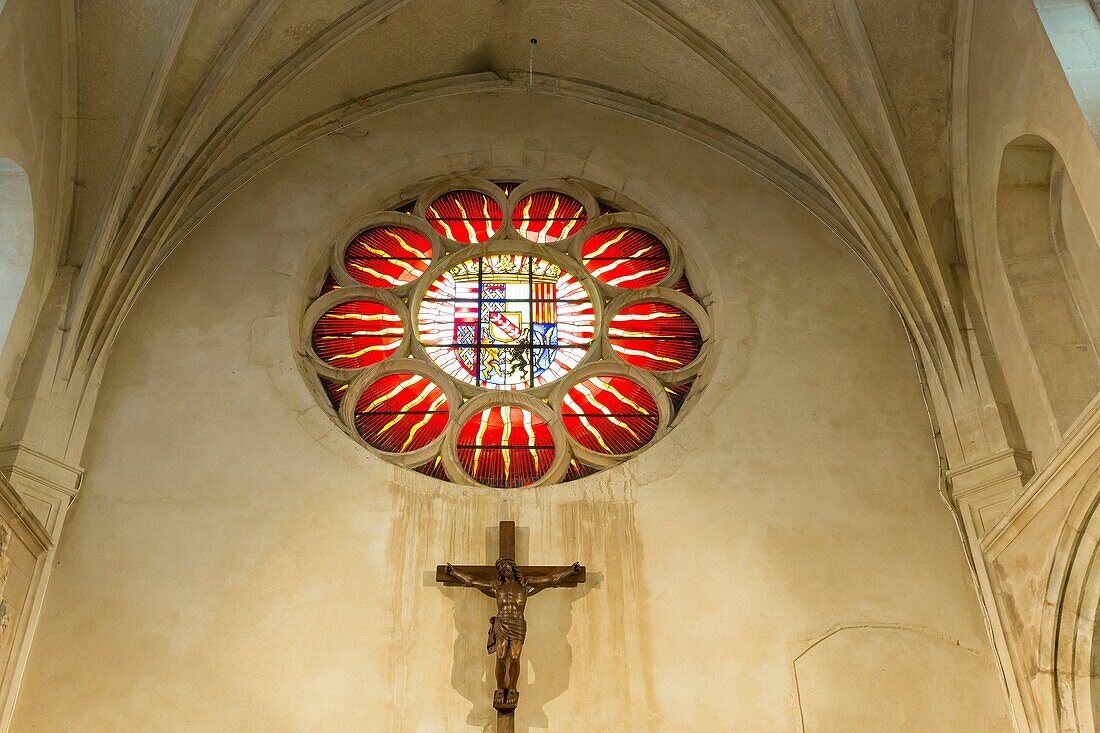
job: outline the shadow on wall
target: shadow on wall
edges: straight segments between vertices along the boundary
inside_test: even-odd
[[[451,492],[437,482],[419,488],[418,474],[411,476],[417,483],[396,490],[387,568],[393,568],[390,608],[394,633],[385,667],[388,671],[386,685],[395,691],[389,729],[439,730],[439,711],[469,727],[493,732],[496,714],[491,705],[495,682],[495,660],[486,653],[488,620],[495,611],[494,600],[475,590],[436,584],[434,567],[441,562],[491,563],[497,558],[497,524],[501,518],[515,518],[517,559],[520,564],[584,562],[589,568],[588,582],[574,589],[548,589],[531,599],[527,607],[528,636],[523,651],[516,729],[519,733],[546,729],[627,731],[655,729],[649,645],[650,632],[641,577],[642,557],[632,500],[621,500],[609,478],[592,482],[587,490],[563,484],[555,501],[537,492],[512,493],[503,507],[501,497],[487,492]],[[449,682],[444,690],[432,674],[435,669],[449,669]]]
[[[5,344],[30,270],[33,248],[33,214],[30,185],[26,172],[17,164],[8,159],[0,158],[0,348]]]
[[[1002,158],[997,197],[997,224],[1000,255],[1054,433],[1061,437],[1100,390],[1100,359],[1096,342],[1100,341],[1100,247],[1085,216],[1078,194],[1056,150],[1044,139],[1031,135],[1018,138],[1007,146]]]
[[[539,594],[529,602],[527,612],[529,645],[525,643],[522,656],[523,670],[519,684],[520,706],[516,724],[517,733],[525,733],[533,728],[549,728],[549,720],[543,707],[569,689],[573,657],[567,638],[571,628],[573,604],[589,592],[598,579],[590,576],[590,583],[569,589],[556,589]],[[490,732],[496,730],[496,714],[491,704],[495,683],[495,656],[488,655],[486,647],[489,619],[495,612],[494,601],[471,589],[439,587],[454,603],[454,628],[456,640],[451,675],[451,686],[473,705],[465,723]]]

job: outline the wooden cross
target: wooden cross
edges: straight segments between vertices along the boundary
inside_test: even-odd
[[[496,656],[497,689],[494,695],[494,707],[497,711],[497,733],[513,733],[515,708],[518,702],[517,684],[520,672],[520,656],[526,633],[525,606],[529,597],[549,587],[575,587],[586,580],[586,569],[575,562],[572,566],[516,566],[515,561],[515,522],[502,520],[499,525],[499,559],[491,566],[454,566],[450,564],[437,566],[436,580],[447,586],[472,587],[497,600],[497,615],[490,619],[488,651]]]

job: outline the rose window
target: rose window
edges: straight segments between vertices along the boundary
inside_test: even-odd
[[[396,210],[369,215],[337,240],[303,324],[303,362],[332,414],[357,441],[395,463],[440,479],[501,489],[577,480],[619,463],[647,447],[668,430],[696,386],[710,331],[709,314],[693,293],[676,240],[662,225],[641,213],[619,210],[571,180],[500,184],[466,176],[423,192],[419,199]]]

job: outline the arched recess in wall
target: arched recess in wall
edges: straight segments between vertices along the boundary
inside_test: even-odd
[[[1037,12],[1071,88],[1095,137],[1100,141],[1100,0],[1034,0]]]
[[[1007,146],[1002,157],[997,196],[997,232],[1001,260],[1048,413],[1051,428],[1059,439],[1100,390],[1100,362],[1097,345],[1100,340],[1100,247],[1081,206],[1080,199],[1056,150],[1043,138],[1028,135],[1016,139]]]
[[[31,193],[28,176],[21,166],[7,158],[0,158],[0,351],[6,344],[30,270],[33,252],[34,234],[34,222]]]

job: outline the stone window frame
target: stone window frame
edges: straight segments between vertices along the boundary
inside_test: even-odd
[[[519,488],[528,489],[560,483],[574,458],[599,472],[623,463],[658,443],[689,409],[705,386],[714,336],[711,306],[674,288],[687,271],[681,240],[667,227],[619,192],[576,178],[537,177],[522,181],[506,195],[494,181],[512,181],[516,177],[463,174],[442,177],[419,187],[410,215],[397,210],[410,196],[393,201],[394,208],[353,216],[332,228],[322,245],[324,254],[301,287],[305,304],[297,329],[296,357],[311,393],[329,417],[358,445],[400,467],[414,470],[439,458],[451,483],[497,491],[469,476],[458,459],[456,437],[466,420],[490,406],[511,405],[527,409],[546,420],[556,446],[551,468],[539,479]],[[459,261],[500,253],[533,255],[565,266],[592,295],[596,334],[584,358],[566,374],[550,383],[523,390],[496,390],[465,383],[441,371],[415,336],[418,303],[434,280]],[[561,415],[562,402],[572,386],[598,375],[628,377],[644,387],[658,405],[658,427],[652,439],[632,453],[609,455],[590,450],[569,435]],[[431,379],[446,395],[450,412],[446,429],[423,448],[404,453],[385,452],[368,444],[355,428],[356,405],[365,388],[378,378],[392,372],[412,372]],[[697,323],[701,340],[699,353],[688,366],[665,372],[649,371],[625,362],[611,348],[608,331],[612,319],[621,309],[642,301],[662,302],[680,308]],[[331,307],[354,298],[384,303],[401,317],[405,330],[397,350],[381,362],[357,369],[336,368],[318,358],[310,342],[314,323]],[[377,288],[359,284],[344,270],[344,257],[351,240],[367,228],[383,225],[403,225],[424,234],[431,244],[432,263],[417,279],[397,287]],[[612,226],[636,227],[657,236],[669,252],[670,270],[657,286],[634,289],[611,286],[590,275],[579,254],[586,239]],[[454,190],[472,190],[488,194],[501,206],[502,226],[487,241],[472,245],[451,241],[435,230],[424,217],[427,207],[439,196]],[[526,239],[514,227],[511,215],[516,204],[530,194],[548,190],[558,191],[580,200],[588,215],[584,226],[559,242],[540,244]],[[323,386],[321,379],[348,385],[337,408]],[[665,388],[690,384],[691,388],[677,411]],[[340,288],[319,295],[330,272]],[[618,211],[600,214],[599,200],[610,202]]]

